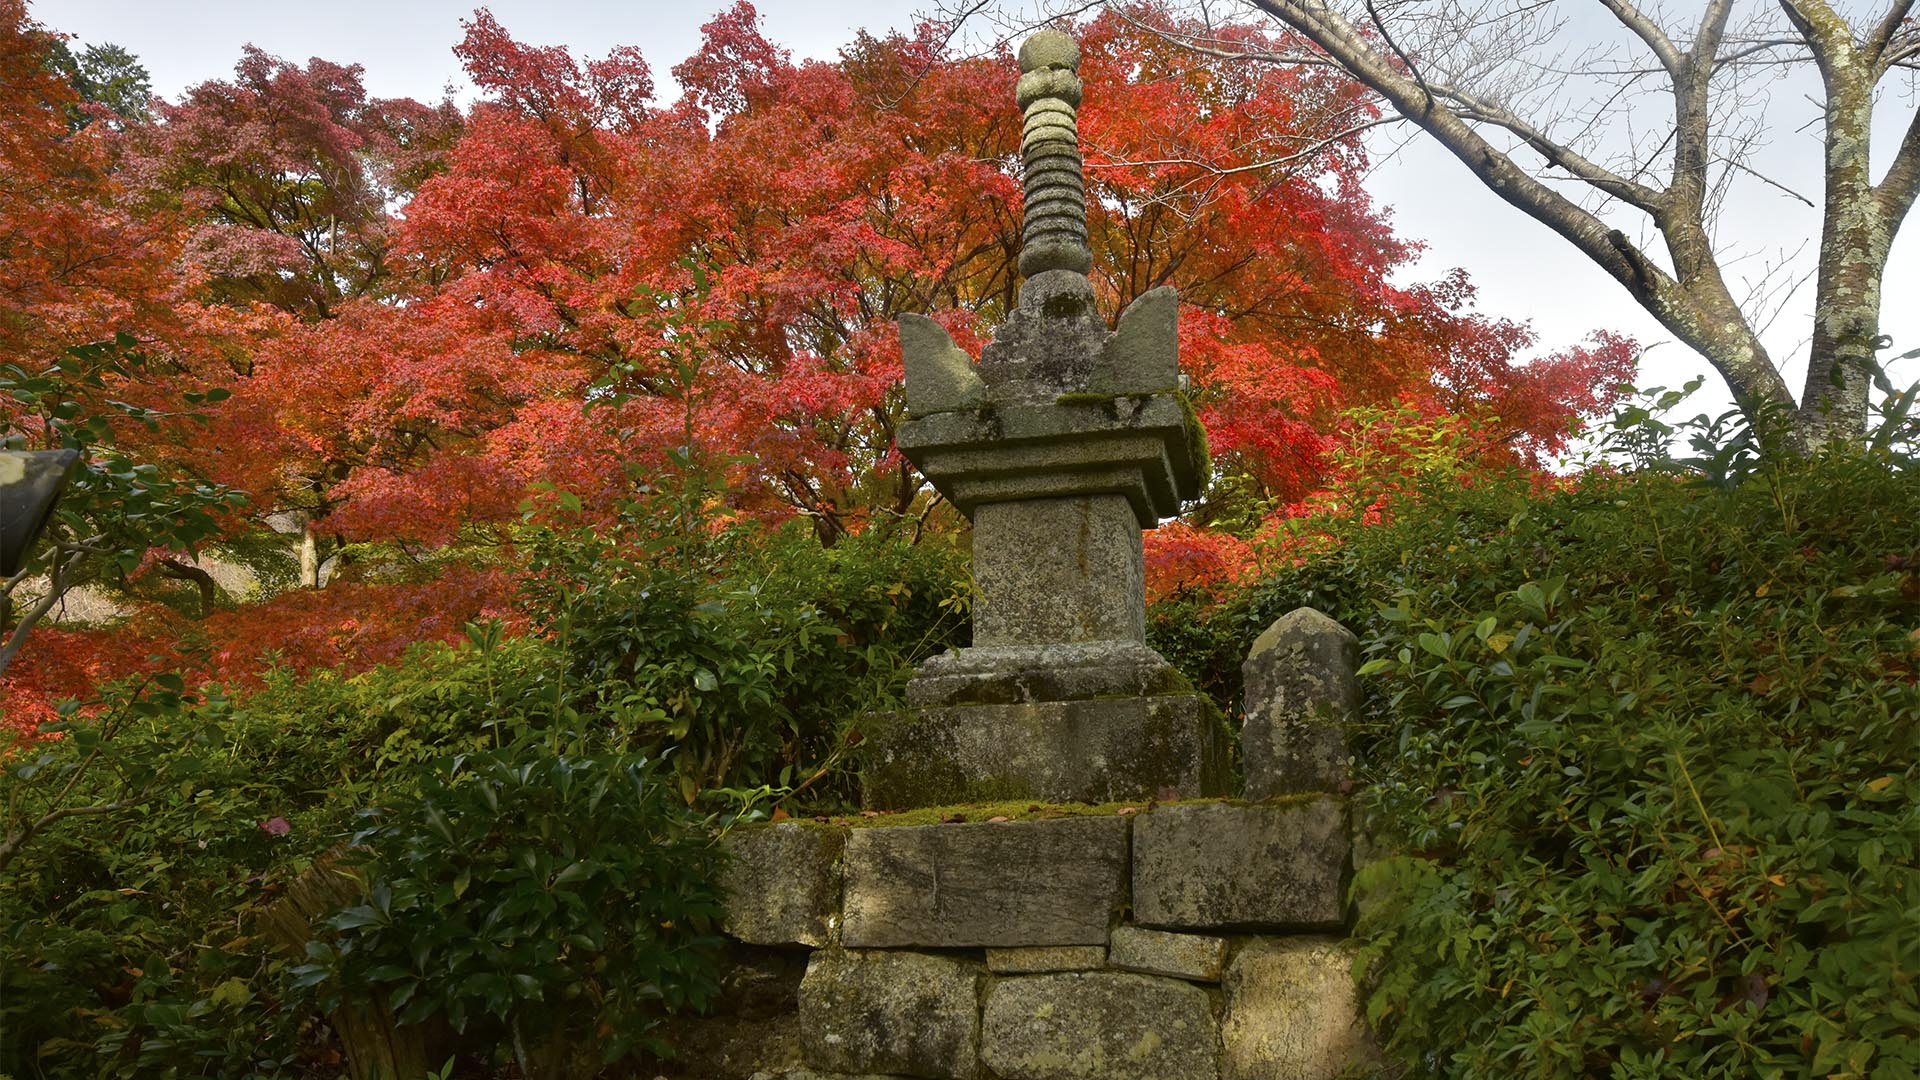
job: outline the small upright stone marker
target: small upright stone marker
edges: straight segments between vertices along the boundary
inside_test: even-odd
[[[1311,607],[1300,607],[1276,620],[1254,643],[1243,666],[1245,726],[1241,737],[1248,799],[1259,800],[1274,796],[1336,790],[1349,775],[1343,728],[1359,708],[1360,694],[1356,673],[1359,653],[1357,637],[1336,621]]]
[[[896,435],[900,451],[974,523],[974,647],[937,656],[922,666],[908,694],[915,708],[872,734],[866,798],[870,806],[890,807],[984,798],[1116,799],[1217,794],[1224,783],[1224,756],[1211,713],[1145,641],[1143,530],[1174,514],[1208,482],[1203,433],[1179,393],[1176,292],[1162,287],[1134,299],[1111,332],[1095,307],[1076,116],[1082,97],[1078,47],[1064,34],[1042,30],[1022,45],[1016,99],[1023,112],[1024,220],[1019,301],[975,366],[935,321],[914,315],[900,319],[909,416]],[[1018,747],[1041,745],[1080,753],[1019,753]],[[1135,776],[1133,762],[1154,763]]]

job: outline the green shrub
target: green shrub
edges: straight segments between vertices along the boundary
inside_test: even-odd
[[[507,1047],[526,1076],[572,1076],[584,1061],[617,1061],[639,1045],[664,1050],[646,1035],[665,1011],[701,1005],[717,990],[718,852],[707,830],[654,775],[654,763],[634,755],[559,753],[542,740],[527,739],[505,748],[452,758],[429,773],[418,795],[376,812],[378,823],[355,838],[365,849],[366,901],[340,909],[326,921],[334,937],[308,944],[310,962],[295,969],[295,985],[322,989],[328,1007],[381,994],[402,1022],[419,1024],[441,1016],[472,1043]]]
[[[1359,733],[1370,821],[1397,854],[1365,871],[1358,885],[1374,980],[1369,1009],[1398,1057],[1422,1075],[1581,1077],[1920,1076],[1920,921],[1920,530],[1920,477],[1871,460],[1836,458],[1759,469],[1740,485],[1709,490],[1658,474],[1599,479],[1518,507],[1503,523],[1431,506],[1390,530],[1406,549],[1386,575],[1391,599],[1365,623],[1374,711]]]
[[[4,835],[23,840],[0,869],[0,1075],[79,1078],[100,1075],[260,1077],[291,1075],[311,1045],[314,1014],[287,1006],[282,974],[293,959],[275,950],[254,925],[281,885],[351,835],[360,810],[413,796],[427,763],[446,755],[479,751],[566,723],[569,693],[556,645],[538,637],[502,640],[481,626],[468,645],[422,647],[400,664],[348,678],[322,672],[300,679],[279,672],[240,703],[213,693],[189,694],[173,676],[107,689],[88,718],[70,720],[64,736],[5,762]]]
[[[1237,697],[1237,663],[1254,634],[1284,610],[1309,603],[1348,623],[1364,641],[1369,707],[1354,733],[1361,814],[1386,855],[1357,879],[1369,1012],[1406,1075],[1448,1077],[1920,1077],[1920,667],[1920,474],[1884,459],[1833,455],[1806,463],[1710,460],[1698,475],[1596,473],[1545,494],[1524,477],[1430,484],[1398,502],[1387,525],[1333,522],[1333,545],[1217,606],[1182,605],[1156,612],[1156,639],[1209,690]]]
[[[893,530],[877,527],[824,549],[799,522],[770,534],[757,527],[719,529],[667,519],[655,505],[642,503],[610,530],[540,531],[531,538],[538,575],[526,590],[537,617],[566,639],[574,679],[599,689],[598,710],[638,750],[656,755],[669,746],[684,798],[715,787],[797,786],[832,763],[861,714],[897,705],[915,663],[965,639],[968,587],[963,550],[947,539],[911,546]],[[847,797],[851,779],[836,771],[815,793]]]

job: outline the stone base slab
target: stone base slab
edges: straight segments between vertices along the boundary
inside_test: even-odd
[[[1270,930],[1338,929],[1345,924],[1347,878],[1351,859],[1346,801],[1332,795],[1267,804],[1194,803],[1162,807],[1139,818],[1133,836],[1133,910],[1136,923],[1154,928]]]
[[[976,1076],[979,1045],[979,980],[985,970],[976,962],[924,953],[827,949],[814,953],[800,986],[798,1005],[809,1064],[841,1073],[904,1075],[940,1080],[971,1080]]]
[[[1072,644],[992,646],[954,649],[924,661],[907,687],[907,701],[914,708],[972,704],[1014,704],[1134,696],[1161,696],[1190,690],[1183,676],[1152,648],[1133,641],[1100,641]]]
[[[886,718],[869,738],[862,774],[864,805],[874,809],[898,809],[1021,798],[1041,802],[1105,802],[1206,797],[1225,793],[1227,782],[1225,731],[1211,703],[1197,693],[994,705],[962,705],[914,709]]]
[[[864,828],[853,831],[846,846],[846,906],[842,938],[849,947],[1007,947],[1071,945],[1105,947],[1110,929],[1126,901],[1129,821],[1117,816],[1019,822]]]

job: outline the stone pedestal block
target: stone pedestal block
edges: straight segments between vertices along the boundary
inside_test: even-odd
[[[853,829],[846,851],[846,904],[843,941],[855,947],[1001,947],[1081,945],[1104,946],[1115,915],[1125,903],[1128,820],[1117,816],[1018,822]]]
[[[973,637],[980,646],[1144,640],[1144,571],[1142,534],[1128,500],[1118,493],[988,503],[974,509],[973,565],[976,594]]]
[[[1364,1022],[1350,970],[1353,957],[1338,941],[1322,937],[1251,941],[1236,956],[1226,975],[1226,1007],[1222,1030],[1222,1080],[1334,1080],[1355,1067],[1377,1062],[1379,1056]]]
[[[1224,734],[1212,705],[1195,693],[1158,696],[922,708],[895,715],[876,725],[868,741],[863,778],[865,805],[879,810],[1005,799],[1028,799],[1039,802],[1112,801],[1199,797],[1223,793],[1226,782]]]
[[[1217,1029],[1207,992],[1184,982],[1123,973],[1087,973],[1034,976],[999,980],[988,993],[983,1014],[982,1060],[986,1067],[1003,1080],[1217,1080]]]
[[[1278,795],[1336,790],[1348,775],[1343,726],[1359,708],[1360,694],[1356,673],[1359,653],[1357,637],[1337,622],[1313,608],[1301,607],[1281,617],[1258,637],[1243,665],[1245,726],[1241,737],[1248,799],[1262,799]]]
[[[1212,803],[1165,806],[1138,817],[1134,833],[1132,882],[1134,921],[1144,926],[1175,929],[1331,929],[1344,925],[1346,876],[1351,855],[1345,801],[1327,796],[1273,805],[1240,806]]]
[[[744,826],[731,831],[722,843],[729,857],[722,881],[727,894],[727,915],[722,929],[732,936],[749,944],[783,946],[820,946],[827,943],[841,903],[840,855],[844,844],[844,832],[799,822]]]
[[[827,948],[814,954],[799,990],[799,1008],[808,1065],[841,1073],[878,1073],[946,1080],[971,1080],[976,1074],[980,1038],[978,984],[984,973],[978,964],[948,957],[906,952],[867,952]]]
[[[1220,980],[1226,957],[1226,939],[1217,936],[1175,933],[1122,925],[1112,932],[1109,950],[1109,962],[1112,967],[1149,974],[1162,975],[1203,982],[1216,982]]]

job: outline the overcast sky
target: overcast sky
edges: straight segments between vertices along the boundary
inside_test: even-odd
[[[463,101],[472,95],[452,50],[475,4],[458,0],[337,0],[322,7],[243,0],[35,0],[32,17],[85,43],[114,42],[137,54],[152,75],[156,93],[171,98],[198,81],[228,77],[244,43],[300,63],[313,56],[364,65],[366,86],[373,95],[438,100],[449,88]],[[1457,162],[1422,139],[1390,134],[1375,143],[1383,161],[1368,184],[1377,202],[1391,208],[1397,233],[1427,242],[1426,255],[1403,277],[1422,280],[1463,266],[1480,289],[1480,307],[1489,314],[1531,321],[1547,348],[1575,343],[1596,327],[1627,332],[1651,347],[1642,368],[1642,385],[1677,385],[1698,374],[1709,380],[1695,407],[1718,412],[1730,399],[1703,359],[1672,340],[1620,287],[1556,236],[1494,197]],[[487,6],[517,39],[534,44],[566,44],[578,55],[599,56],[615,45],[638,45],[670,94],[670,68],[698,48],[700,27],[731,1],[495,0]],[[759,5],[767,37],[799,57],[831,59],[860,27],[876,33],[911,27],[927,0],[762,0]],[[1775,93],[1779,129],[1766,153],[1769,170],[1818,199],[1819,125],[1790,130],[1818,113],[1788,83]],[[1900,353],[1920,346],[1920,225],[1910,224],[1894,248],[1886,280],[1882,328]],[[1759,243],[1783,233],[1818,238],[1818,214],[1783,195],[1754,185],[1756,190],[1728,206],[1722,234]],[[1811,307],[1810,287],[1781,315],[1765,342],[1798,392]],[[1920,377],[1920,362],[1907,361],[1895,369],[1896,383]],[[1883,129],[1876,140],[1883,151],[1897,141],[1897,132]],[[1730,270],[1737,291],[1739,277],[1758,261]]]

